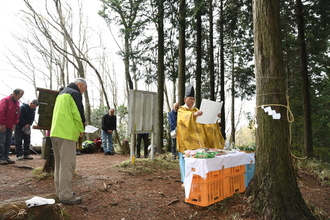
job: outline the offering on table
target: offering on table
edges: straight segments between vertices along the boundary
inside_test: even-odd
[[[225,155],[226,153],[225,151],[220,149],[206,148],[199,148],[201,149],[191,150],[186,150],[184,156],[184,157],[193,158],[198,158],[202,159],[213,158],[216,156],[218,156]]]
[[[237,148],[240,150],[240,151],[248,153],[255,152],[255,150],[256,150],[254,145],[251,145],[247,146],[241,146]]]

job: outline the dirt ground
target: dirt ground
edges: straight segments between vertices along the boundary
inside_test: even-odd
[[[203,208],[189,204],[184,202],[184,190],[181,185],[179,170],[163,171],[150,175],[145,174],[141,175],[133,175],[127,172],[119,172],[110,166],[129,159],[129,157],[117,154],[113,156],[100,153],[77,155],[77,174],[74,178],[73,183],[75,194],[83,199],[82,204],[78,205],[63,205],[65,213],[72,219],[102,220],[117,219],[121,220],[140,219],[228,219],[258,219],[258,217],[246,212],[247,207],[242,201],[243,195],[239,195],[229,198],[207,207]],[[30,160],[17,161],[12,165],[0,166],[0,185],[1,189],[0,194],[0,205],[9,201],[15,198],[31,198],[34,196],[48,197],[54,194],[54,189],[53,178],[49,178],[39,181],[34,178],[30,168],[43,167],[45,160],[41,159],[39,155],[33,155],[34,159]],[[320,219],[330,219],[330,187],[321,185],[314,176],[305,170],[299,170],[299,187],[307,203],[311,207],[320,214]],[[15,155],[10,157],[15,160]]]

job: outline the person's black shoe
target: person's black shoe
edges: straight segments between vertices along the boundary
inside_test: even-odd
[[[16,161],[17,160],[23,160],[24,158],[24,156],[22,155],[20,155],[15,157],[17,157]]]
[[[0,165],[7,165],[9,163],[5,160],[0,160]]]
[[[110,152],[109,155],[114,155],[114,152]]]
[[[6,160],[8,164],[15,164],[15,161],[14,161],[9,158],[4,159]]]
[[[34,158],[32,156],[28,155],[24,155],[23,159],[33,160],[32,159]]]
[[[72,198],[68,200],[61,200],[58,202],[65,204],[80,204],[82,201],[83,200],[79,197],[72,196]]]
[[[81,155],[82,154],[80,150],[76,150],[76,155]]]
[[[104,152],[104,155],[110,155],[110,152]]]

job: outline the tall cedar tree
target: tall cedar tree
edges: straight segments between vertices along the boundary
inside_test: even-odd
[[[304,136],[306,156],[311,157],[313,156],[313,152],[312,129],[311,115],[310,102],[310,94],[309,89],[310,87],[308,70],[307,65],[308,65],[307,56],[305,37],[304,24],[303,9],[303,5],[301,0],[296,0],[296,12],[298,28],[298,38],[300,45],[300,56],[301,64],[300,62],[301,67],[302,83],[302,92],[303,90],[302,97],[303,108],[304,122]]]
[[[178,103],[181,105],[185,104],[184,103],[183,98],[184,100],[185,84],[185,34],[185,29],[186,9],[186,5],[185,0],[180,0],[179,7],[179,55],[178,60],[179,58],[178,69]]]
[[[201,68],[202,62],[202,22],[201,15],[203,4],[204,3],[200,0],[196,0],[195,2],[196,12],[196,58],[196,91],[195,96],[196,100],[195,105],[198,109],[201,103],[201,86],[202,82],[201,78],[202,72],[202,66]]]
[[[263,219],[315,219],[308,208],[299,190],[291,158],[289,147],[289,124],[287,116],[287,105],[285,79],[283,65],[281,45],[279,0],[255,0],[253,5],[254,25],[254,33],[257,92],[257,121],[258,127],[256,131],[256,165],[255,174],[246,192],[255,210],[260,213]],[[277,120],[272,119],[261,107],[263,105],[270,105],[276,112],[281,114],[281,118]]]

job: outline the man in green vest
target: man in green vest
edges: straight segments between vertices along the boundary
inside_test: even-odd
[[[61,91],[57,97],[55,103],[52,120],[50,138],[51,138],[55,162],[55,170],[54,177],[55,189],[61,203],[70,204],[80,204],[82,200],[74,195],[72,188],[72,180],[76,165],[76,145],[78,138],[84,136],[84,127],[85,123],[84,108],[82,101],[82,95],[87,89],[87,85],[85,80],[80,77]]]

